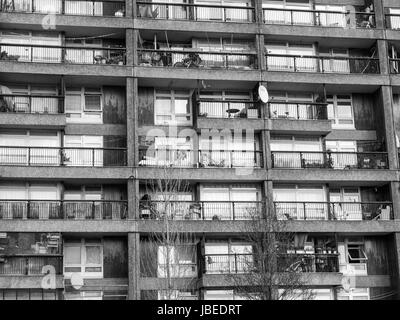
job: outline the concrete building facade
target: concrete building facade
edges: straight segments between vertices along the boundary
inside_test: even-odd
[[[400,170],[399,166],[400,96],[400,4],[394,0],[322,0],[140,1],[0,0],[0,299],[164,299],[165,259],[173,261],[175,299],[240,299],[225,275],[243,273],[243,266],[251,257],[251,245],[242,239],[251,211],[265,217],[268,208],[299,241],[291,250],[302,262],[300,268],[308,277],[316,299],[397,299],[399,295],[400,235]],[[162,244],[151,251],[151,268],[142,267],[149,235],[164,231],[164,221],[154,213],[163,198],[149,187],[149,182],[168,179],[186,182],[170,196],[168,207],[173,225],[193,236],[183,250],[179,245],[165,258]],[[267,88],[269,99],[263,102],[259,93],[259,86]]]

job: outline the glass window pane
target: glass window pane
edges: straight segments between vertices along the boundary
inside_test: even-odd
[[[64,258],[65,264],[80,264],[81,262],[81,247],[79,246],[66,246],[65,249]]]
[[[101,264],[101,247],[97,246],[86,246],[86,264]]]

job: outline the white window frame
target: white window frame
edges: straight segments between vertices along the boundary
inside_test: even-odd
[[[168,90],[169,92],[167,94],[166,90],[154,89],[154,121],[155,125],[172,125],[191,126],[193,123],[193,117],[192,115],[193,111],[192,102],[192,98],[193,90]],[[169,99],[171,108],[170,112],[166,114],[159,113],[156,109],[157,98],[164,99]],[[175,100],[179,98],[187,98],[189,106],[189,112],[181,114],[176,112]],[[158,120],[158,116],[169,116],[172,118],[169,120]],[[190,118],[183,121],[177,119],[183,117]],[[188,93],[183,94],[178,91],[185,91]]]
[[[196,253],[197,249],[195,243],[191,244],[184,244],[180,245],[170,246],[169,251],[169,264],[171,276],[181,278],[189,277],[193,277],[197,275],[197,255]],[[157,252],[157,263],[158,269],[157,274],[159,278],[165,278],[167,275],[167,245],[159,245]],[[192,260],[182,260],[179,254],[179,251],[177,247],[185,247],[189,252],[193,250],[193,255]]]
[[[67,122],[74,123],[103,123],[103,87],[93,88],[87,87],[81,86],[83,87],[67,87],[66,89],[65,96],[80,96],[80,111],[68,109],[67,103],[65,103],[65,111]],[[99,110],[88,110],[86,107],[86,96],[99,96],[100,102]],[[92,89],[98,90],[96,91]]]
[[[348,95],[350,97],[346,99],[338,98],[339,94],[331,94],[327,96],[332,96],[332,98],[327,98],[328,106],[328,119],[333,121],[332,124],[332,128],[337,129],[355,129],[354,110],[354,106],[352,94]],[[339,118],[338,113],[338,102],[341,102],[340,101],[344,102],[348,102],[350,103],[351,113],[351,117],[347,118]],[[332,113],[331,116],[329,110],[330,108],[329,104],[332,104],[332,109],[333,116],[332,118]],[[340,121],[346,121],[350,122],[351,120],[351,123],[340,123]]]
[[[103,278],[104,266],[103,241],[102,239],[97,242],[87,242],[85,238],[75,241],[64,241],[64,253],[67,247],[75,247],[80,246],[80,264],[71,264],[67,265],[65,259],[63,259],[63,265],[64,277],[71,278],[73,274],[79,273],[84,278]],[[100,247],[100,264],[86,264],[86,247]],[[101,268],[101,271],[94,272],[86,271],[86,268]],[[66,268],[80,268],[80,272],[76,272],[66,271]]]

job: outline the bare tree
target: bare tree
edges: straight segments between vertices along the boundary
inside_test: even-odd
[[[248,208],[248,214],[249,220],[245,225],[243,232],[243,240],[252,245],[252,250],[244,255],[238,255],[235,259],[237,265],[236,272],[228,275],[228,280],[233,286],[234,290],[238,295],[251,300],[263,300],[300,299],[307,300],[312,299],[313,295],[312,290],[307,288],[308,276],[304,271],[305,261],[299,256],[295,254],[288,254],[298,240],[296,234],[285,231],[284,222],[277,219],[272,208],[265,206],[266,215],[261,218],[260,211],[255,208]]]
[[[194,288],[197,277],[196,256],[196,249],[195,238],[193,234],[180,228],[179,220],[186,219],[190,209],[191,203],[187,201],[181,201],[179,194],[190,192],[190,186],[187,181],[181,179],[175,178],[180,176],[178,170],[165,167],[158,178],[147,182],[145,186],[145,194],[142,198],[140,203],[141,213],[146,212],[145,217],[159,221],[158,230],[150,232],[146,239],[142,239],[141,244],[141,253],[140,262],[142,275],[147,276],[161,278],[163,284],[161,289],[163,297],[168,300],[179,299],[178,291],[189,291]]]

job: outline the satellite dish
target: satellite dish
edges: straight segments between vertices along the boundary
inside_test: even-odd
[[[265,86],[261,85],[260,85],[258,89],[258,93],[260,98],[263,103],[267,103],[269,99],[269,95],[267,90]]]

